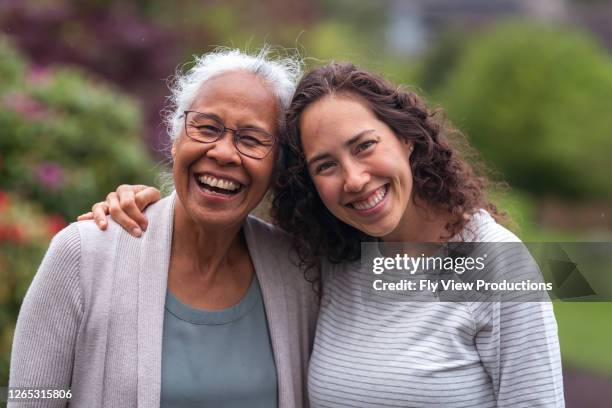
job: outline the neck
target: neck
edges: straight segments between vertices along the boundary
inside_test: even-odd
[[[191,219],[178,199],[175,206],[172,248],[172,257],[176,260],[180,260],[180,264],[189,264],[190,270],[199,275],[201,280],[213,283],[221,279],[236,279],[236,276],[220,276],[222,271],[232,271],[232,260],[240,259],[240,254],[246,252],[246,245],[240,233],[243,223],[236,223],[235,225],[219,227],[199,223]]]
[[[433,208],[417,198],[410,203],[402,217],[398,226],[395,230],[386,236],[382,237],[382,240],[388,242],[408,242],[415,243],[419,242],[423,243],[428,242],[441,242],[445,241],[449,238],[446,226],[452,219],[452,215],[443,210]]]

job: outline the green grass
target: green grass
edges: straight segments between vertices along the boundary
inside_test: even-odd
[[[564,366],[570,366],[612,376],[612,302],[554,302],[554,308],[558,326],[562,357]]]
[[[574,367],[605,375],[612,375],[612,302],[565,302],[555,301],[554,308],[558,326],[561,351],[564,367]],[[571,231],[555,229],[538,225],[536,221],[536,200],[529,196],[516,191],[512,191],[508,194],[498,194],[492,196],[502,209],[507,210],[518,228],[512,228],[524,242],[612,242],[612,237],[610,231],[595,231],[579,230]]]

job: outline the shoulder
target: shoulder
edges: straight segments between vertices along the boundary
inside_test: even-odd
[[[275,226],[254,216],[249,216],[246,221],[244,227],[244,231],[252,260],[260,269],[265,275],[278,273],[277,278],[281,279],[284,283],[297,289],[312,290],[311,284],[305,280],[303,271],[298,265],[298,261],[297,256],[292,249],[291,238],[289,234]]]
[[[258,237],[267,238],[277,241],[280,241],[288,243],[290,238],[289,234],[277,227],[253,215],[249,215],[246,220],[245,227],[246,228],[250,229],[253,234]]]
[[[98,253],[104,256],[109,255],[105,248],[110,248],[119,240],[137,244],[143,241],[142,238],[136,238],[132,236],[110,217],[107,217],[108,225],[106,230],[100,230],[93,220],[75,222],[71,225],[77,229],[81,239],[81,243],[84,254],[90,257],[96,257]],[[146,233],[155,232],[161,226],[166,227],[171,224],[172,218],[172,211],[174,203],[174,193],[147,207],[144,212],[149,221],[149,227]]]
[[[244,225],[244,233],[250,250],[253,255],[258,255],[271,256],[275,258],[280,258],[289,261],[290,256],[292,259],[292,238],[288,233],[273,225],[257,217],[249,215]]]
[[[82,243],[80,230],[77,223],[72,223],[59,232],[52,238],[48,249],[43,260],[43,266],[46,264],[56,264],[65,265],[69,270],[79,266],[80,262]]]
[[[176,193],[174,191],[169,195],[148,206],[144,211],[147,217],[155,217],[152,221],[156,221],[158,217],[162,219],[158,220],[167,222],[167,218],[173,219],[173,215],[174,205],[177,198]]]
[[[454,240],[468,242],[522,242],[513,232],[496,222],[494,218],[484,209],[481,209],[473,214],[463,229]]]

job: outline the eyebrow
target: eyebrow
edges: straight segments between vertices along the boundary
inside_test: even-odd
[[[221,124],[225,126],[225,122],[217,115],[213,113],[202,112],[196,111],[191,111],[193,112],[210,117],[210,118],[215,120]],[[273,134],[273,131],[271,132],[260,126],[251,124],[246,124],[246,125],[238,127],[238,129],[255,129],[263,131],[267,133]]]
[[[347,147],[349,147],[359,140],[363,136],[367,134],[375,131],[375,129],[368,129],[360,132],[355,135],[346,141],[344,144]],[[327,158],[331,156],[329,152],[323,152],[313,157],[307,162],[307,166],[309,166],[313,163]]]

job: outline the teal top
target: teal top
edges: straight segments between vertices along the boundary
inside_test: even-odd
[[[196,309],[182,303],[168,290],[166,297],[162,345],[161,408],[180,408],[209,406],[219,408],[246,407],[278,407],[277,375],[261,292],[258,279],[254,276],[247,293],[239,303],[227,309],[216,311]]]

